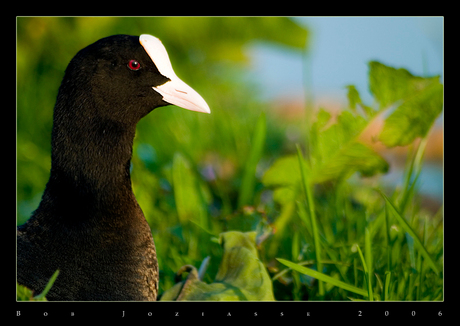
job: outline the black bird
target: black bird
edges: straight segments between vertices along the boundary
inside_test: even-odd
[[[137,122],[155,108],[172,104],[194,111],[210,113],[209,107],[201,96],[177,77],[172,68],[167,52],[160,40],[150,35],[144,34],[140,36],[117,35],[104,38],[79,51],[69,63],[59,90],[54,110],[52,135],[51,172],[41,202],[28,221],[17,229],[17,281],[38,293],[42,291],[54,272],[59,269],[60,274],[46,297],[50,300],[97,301],[156,300],[158,290],[159,274],[155,247],[150,229],[132,191],[130,168],[133,141]]]

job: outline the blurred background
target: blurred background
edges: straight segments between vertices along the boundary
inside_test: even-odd
[[[287,103],[292,110],[302,111],[307,99],[313,103],[314,108],[324,107],[330,110],[340,110],[346,106],[347,101],[345,85],[354,84],[358,90],[364,102],[372,105],[372,97],[368,88],[368,61],[376,60],[393,67],[403,67],[415,75],[422,76],[440,75],[443,81],[443,17],[293,17],[292,19],[309,30],[308,47],[303,56],[298,52],[274,45],[262,44],[254,44],[249,47],[251,73],[261,87],[261,94],[264,98],[280,105],[284,111]],[[440,203],[443,197],[443,176],[442,172],[443,144],[443,114],[440,115],[430,137],[426,155],[427,160],[422,173],[420,192]],[[382,154],[393,163],[393,167],[382,181],[394,186],[400,180],[402,171],[401,166],[406,154],[406,148],[399,148]],[[385,151],[384,147],[378,147],[379,152]]]
[[[182,162],[186,169],[195,170],[200,190],[212,218],[224,220],[236,211],[239,190],[250,151],[254,128],[261,114],[265,113],[267,130],[264,149],[256,170],[258,181],[276,158],[295,152],[295,143],[305,144],[304,124],[307,111],[323,107],[334,114],[347,106],[347,85],[354,84],[359,91],[364,102],[372,105],[372,97],[368,89],[368,61],[375,60],[394,67],[404,67],[417,76],[443,75],[443,18],[437,17],[342,17],[151,17],[146,18],[102,17],[17,17],[17,223],[22,225],[37,207],[49,176],[52,117],[56,96],[67,64],[79,50],[103,37],[116,34],[151,34],[161,39],[167,50],[176,74],[204,97],[211,109],[211,115],[199,114],[173,106],[156,109],[139,123],[134,146],[132,177],[134,192],[153,231],[164,279],[161,287],[168,288],[173,284],[173,272],[186,263],[198,264],[203,257],[198,252],[198,238],[190,237],[179,223],[181,219],[176,212],[172,172],[174,162]],[[443,195],[443,123],[441,114],[430,134],[426,149],[424,167],[420,176],[419,191],[427,199],[423,201],[433,213],[441,207]],[[375,147],[390,164],[390,172],[378,179],[382,184],[393,187],[401,183],[406,152],[404,147],[388,150],[376,142]],[[265,201],[261,183],[256,182],[257,201]],[[220,251],[217,246],[209,251]]]

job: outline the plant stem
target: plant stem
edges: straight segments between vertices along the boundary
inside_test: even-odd
[[[309,210],[313,232],[313,234],[317,264],[317,268],[320,273],[322,273],[323,266],[321,258],[321,252],[319,234],[317,223],[313,198],[312,193],[311,185],[307,178],[306,168],[306,164],[303,158],[299,145],[297,143],[297,149],[300,168],[303,186],[307,203]],[[325,294],[323,281],[318,280],[319,288],[319,295],[322,296]]]

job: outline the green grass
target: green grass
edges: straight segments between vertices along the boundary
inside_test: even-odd
[[[306,275],[310,276],[327,283],[353,293],[360,295],[364,297],[368,297],[369,293],[359,288],[341,281],[337,279],[316,271],[291,262],[283,259],[277,259],[278,261],[287,266],[291,269],[299,272]]]
[[[362,234],[357,233],[353,239],[347,241],[349,245],[344,244],[345,238],[335,237],[333,242],[327,245],[330,249],[324,251],[327,258],[323,258],[324,267],[322,272],[303,266],[302,262],[296,263],[280,258],[276,259],[289,268],[287,271],[293,270],[327,284],[328,292],[325,298],[320,291],[319,284],[304,282],[310,289],[310,299],[313,292],[316,300],[341,300],[349,299],[356,300],[394,300],[398,301],[411,300],[442,300],[442,275],[437,266],[443,262],[438,260],[442,257],[442,240],[429,248],[421,244],[412,227],[395,211],[391,230],[381,229],[372,236],[370,231],[371,227],[376,224],[377,220],[370,221],[369,227],[365,226]],[[413,225],[420,229],[422,223],[432,225],[431,232],[441,234],[439,222],[428,218]],[[411,250],[417,250],[416,263],[411,262]],[[316,254],[310,253],[310,264],[314,266]],[[423,226],[422,235],[426,239],[426,226]],[[392,205],[386,196],[382,194],[388,206]],[[411,247],[409,239],[413,239],[417,245]],[[434,254],[438,259],[437,263],[430,257]],[[359,242],[365,248],[363,255]],[[286,275],[286,269],[279,274]],[[381,214],[380,219],[384,218],[386,214]],[[387,230],[390,237],[386,239]],[[348,219],[354,215],[347,215]],[[278,274],[275,279],[280,279]],[[357,225],[360,221],[354,221]],[[392,260],[385,258],[390,256]],[[390,246],[387,245],[389,239]]]

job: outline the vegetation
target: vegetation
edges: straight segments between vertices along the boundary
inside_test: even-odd
[[[199,266],[205,261],[208,269],[200,269],[199,287],[215,287],[222,275],[221,258],[226,256],[221,240],[226,231],[255,232],[259,259],[269,273],[275,300],[443,300],[443,209],[434,214],[422,209],[417,189],[428,133],[443,107],[443,87],[438,77],[416,77],[406,70],[389,67],[377,62],[369,62],[369,86],[374,98],[374,104],[363,103],[357,89],[351,85],[346,88],[350,104],[335,117],[326,107],[316,111],[305,108],[299,120],[291,121],[257,97],[257,85],[245,76],[245,45],[255,41],[268,42],[300,52],[308,46],[308,31],[286,18],[18,18],[17,93],[17,199],[18,225],[24,223],[38,204],[49,176],[52,112],[58,88],[67,64],[77,51],[102,37],[119,33],[138,35],[148,33],[159,37],[166,46],[176,73],[206,99],[212,111],[211,115],[198,114],[172,106],[156,109],[138,124],[132,161],[132,179],[134,192],[151,227],[157,250],[160,269],[160,295],[175,286],[175,274],[185,265]],[[403,178],[397,189],[383,189],[378,178],[389,170],[389,163],[368,145],[364,136],[378,119],[384,119],[383,129],[371,135],[387,147],[408,146],[409,151]]]

